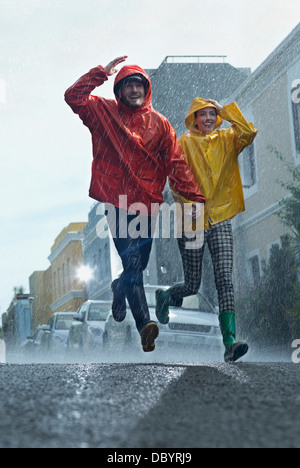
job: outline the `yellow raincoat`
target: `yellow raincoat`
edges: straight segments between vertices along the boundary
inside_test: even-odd
[[[194,176],[207,200],[205,207],[205,229],[209,229],[210,226],[231,219],[241,212],[245,211],[245,205],[242,185],[238,162],[238,155],[248,146],[252,143],[258,131],[252,123],[247,122],[236,103],[225,106],[218,114],[218,119],[214,130],[206,136],[200,133],[195,123],[195,112],[201,109],[216,106],[199,98],[195,98],[185,120],[188,131],[179,140],[179,144],[183,149],[185,156]],[[182,203],[191,203],[175,191],[171,185],[171,188],[175,201]],[[217,129],[222,124],[224,119],[232,124],[230,129]]]

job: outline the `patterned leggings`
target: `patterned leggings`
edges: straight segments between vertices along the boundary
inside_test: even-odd
[[[200,249],[186,249],[186,242],[192,242],[185,237],[178,239],[179,247],[181,253],[184,271],[185,283],[172,287],[172,297],[178,301],[185,297],[193,295],[198,293],[201,284],[202,270],[202,266],[205,244],[208,244],[212,259],[219,302],[220,314],[227,311],[235,311],[233,280],[233,236],[231,219],[210,227],[210,230],[205,231],[204,246]]]

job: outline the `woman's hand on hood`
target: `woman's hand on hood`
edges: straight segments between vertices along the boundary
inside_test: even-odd
[[[211,99],[203,99],[204,102],[205,100],[205,102],[213,104],[217,109],[220,112],[223,108],[223,106],[216,101]]]
[[[126,60],[129,57],[127,56],[122,56],[120,57],[119,57],[110,62],[109,64],[104,67],[105,73],[106,71],[107,76],[111,76],[117,73],[118,71],[115,67]]]

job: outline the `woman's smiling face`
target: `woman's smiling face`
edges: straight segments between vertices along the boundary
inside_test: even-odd
[[[206,135],[212,132],[214,129],[217,123],[217,110],[213,107],[209,107],[202,109],[197,112],[197,116],[195,121],[197,125],[198,129],[202,134]]]

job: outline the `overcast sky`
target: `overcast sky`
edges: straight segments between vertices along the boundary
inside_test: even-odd
[[[285,38],[299,22],[299,0],[212,0],[208,1],[194,0],[0,0],[0,156],[1,160],[0,181],[1,195],[0,294],[0,314],[6,310],[13,295],[13,287],[23,285],[28,292],[28,278],[33,271],[48,268],[49,264],[47,258],[55,238],[66,225],[73,221],[85,221],[92,202],[88,197],[91,157],[90,133],[64,102],[63,93],[74,81],[91,68],[99,64],[105,65],[118,55],[129,55],[128,63],[137,63],[145,68],[157,68],[167,55],[227,55],[229,63],[237,67],[250,67],[254,70]],[[112,81],[108,81],[99,93],[107,97],[111,96]]]

